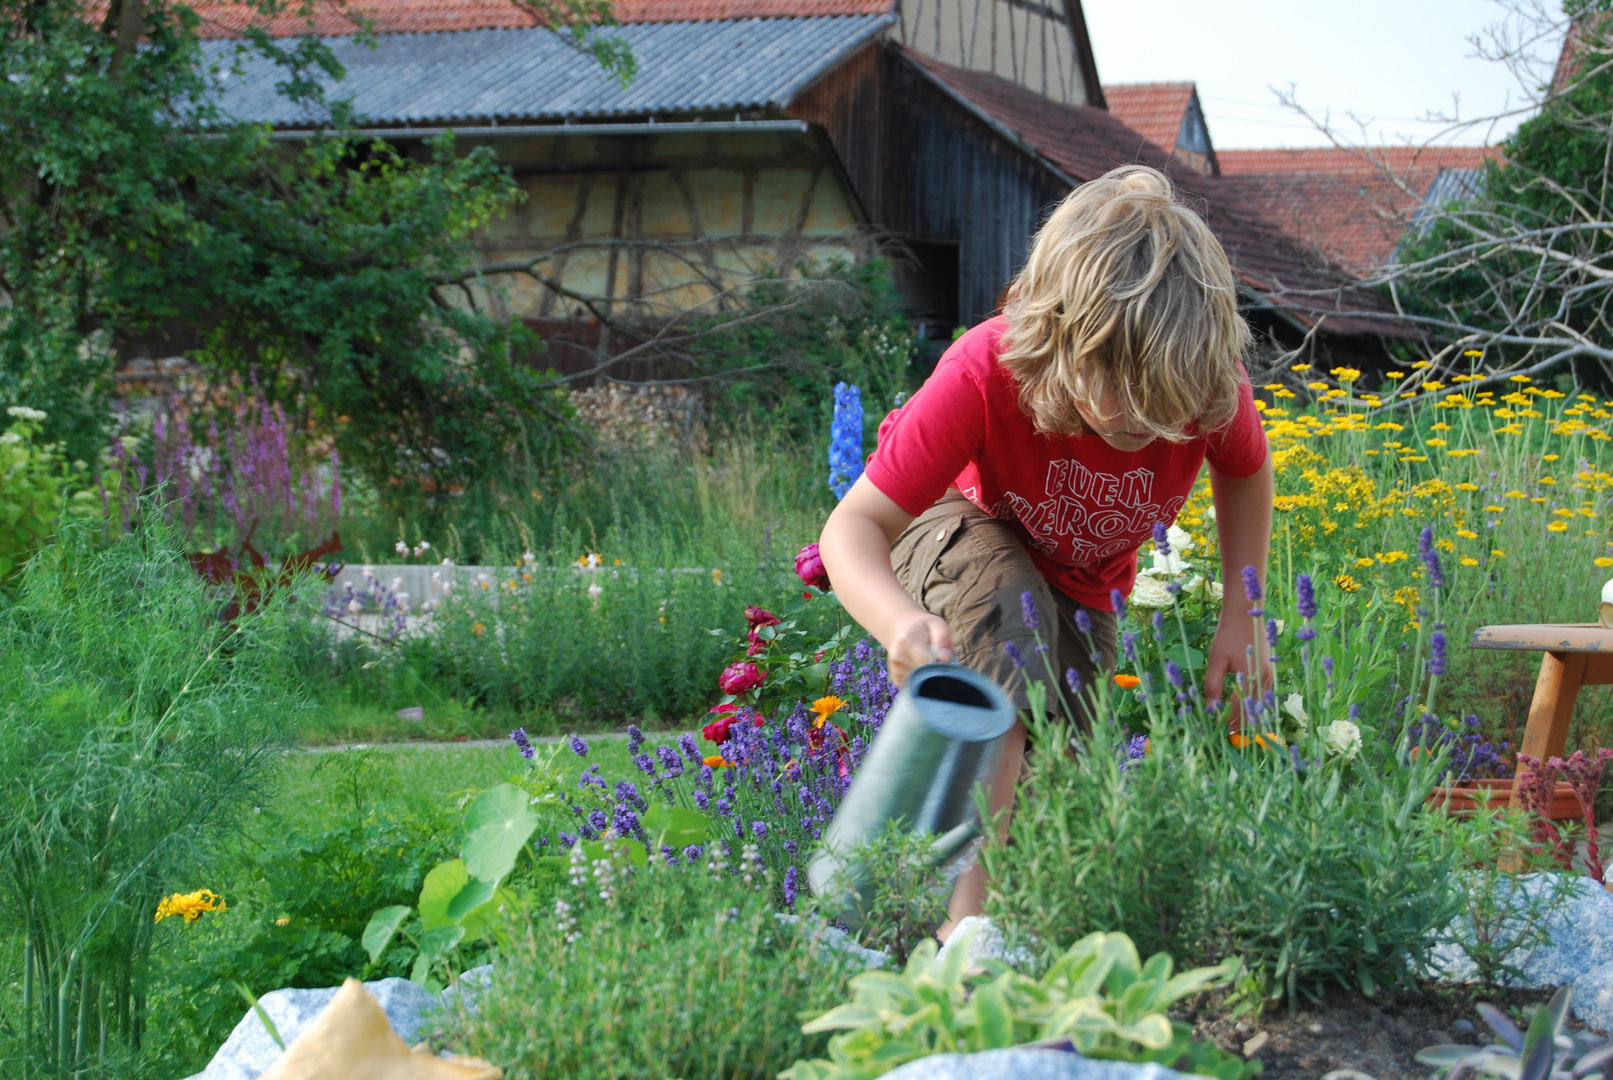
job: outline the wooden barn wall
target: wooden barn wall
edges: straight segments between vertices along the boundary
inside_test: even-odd
[[[1022,266],[1036,228],[1068,189],[1046,170],[936,88],[895,51],[873,45],[803,94],[789,112],[825,128],[874,223],[908,239],[959,243],[958,315],[968,325],[990,315],[1002,288]]]

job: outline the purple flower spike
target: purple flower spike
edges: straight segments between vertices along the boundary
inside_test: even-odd
[[[1334,675],[1335,662],[1331,656],[1324,656],[1322,659],[1322,665],[1325,673],[1328,679],[1332,679]]]
[[[1090,635],[1093,629],[1090,617],[1085,609],[1078,607],[1075,614],[1075,620],[1078,630],[1085,635]]]
[[[798,894],[798,868],[792,864],[786,871],[782,885],[783,898],[786,905],[793,908]]]
[[[1021,669],[1024,665],[1024,660],[1021,651],[1013,641],[1005,641],[1003,647],[1006,654],[1016,667]]]
[[[630,755],[636,754],[645,740],[645,736],[641,729],[635,724],[629,724],[628,729],[628,751]]]
[[[1153,537],[1155,550],[1160,554],[1169,556],[1171,550],[1168,538],[1168,526],[1163,522],[1155,522],[1153,526]]]
[[[1249,601],[1254,604],[1261,600],[1263,596],[1257,571],[1253,566],[1246,566],[1242,572],[1242,578],[1246,595]]]
[[[1315,618],[1318,611],[1315,598],[1314,585],[1310,574],[1302,573],[1296,577],[1296,588],[1297,610],[1300,617],[1308,619]]]
[[[1124,618],[1126,610],[1125,598],[1118,589],[1111,589],[1111,597],[1112,609],[1117,618]]]
[[[1022,617],[1026,627],[1030,629],[1038,629],[1040,625],[1034,594],[1029,589],[1021,594]]]
[[[1072,694],[1079,695],[1082,691],[1082,681],[1078,672],[1072,667],[1066,669],[1065,676],[1065,681],[1066,685]]]
[[[754,836],[759,839],[766,838],[768,834],[768,827],[763,821],[757,820],[751,823],[751,829]]]
[[[1179,688],[1184,685],[1185,679],[1183,672],[1173,661],[1167,660],[1165,664],[1165,668],[1168,679],[1172,685]]]
[[[1429,578],[1429,583],[1432,588],[1441,588],[1446,584],[1441,563],[1434,542],[1434,531],[1432,525],[1428,525],[1420,532],[1418,544],[1419,556],[1424,565]]]
[[[1271,649],[1275,650],[1278,645],[1278,637],[1279,631],[1277,620],[1273,618],[1267,620],[1266,627],[1266,632],[1268,643]]]
[[[524,729],[519,727],[510,733],[509,737],[516,746],[523,759],[531,760],[534,756],[535,752]]]
[[[589,751],[588,743],[579,736],[574,734],[569,737],[569,745],[571,750],[579,757],[585,757]]]
[[[1434,676],[1442,676],[1446,674],[1447,668],[1447,652],[1448,646],[1446,636],[1442,631],[1435,630],[1431,636],[1430,645],[1429,673]]]

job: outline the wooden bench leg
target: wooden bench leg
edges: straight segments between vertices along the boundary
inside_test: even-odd
[[[1532,756],[1543,762],[1550,757],[1561,755],[1565,748],[1573,711],[1585,672],[1588,654],[1547,652],[1543,656],[1524,734],[1519,747],[1519,754]]]

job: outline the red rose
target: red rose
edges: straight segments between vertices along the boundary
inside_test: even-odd
[[[719,678],[719,686],[725,693],[738,697],[761,685],[765,681],[766,673],[753,663],[741,661],[731,665],[722,672]]]
[[[717,744],[721,744],[729,740],[730,736],[729,728],[736,718],[732,713],[724,715],[721,719],[704,726],[701,731],[705,739]]]
[[[795,569],[801,580],[807,584],[823,590],[831,589],[831,585],[822,560],[817,543],[811,543],[802,548],[795,558]]]
[[[745,610],[745,615],[749,627],[752,631],[759,627],[780,625],[782,620],[770,611],[756,606],[748,606]]]

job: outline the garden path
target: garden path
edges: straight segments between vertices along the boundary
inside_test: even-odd
[[[451,741],[426,741],[364,742],[330,745],[311,745],[298,748],[303,752],[314,754],[370,749],[396,750],[401,749],[436,750],[451,749],[494,749],[510,747],[509,738],[492,739],[474,739]],[[551,735],[547,736],[531,736],[528,740],[534,745],[549,745],[558,744],[569,739],[570,735]],[[604,739],[627,739],[628,732],[603,732],[589,731],[586,736],[589,740]]]

